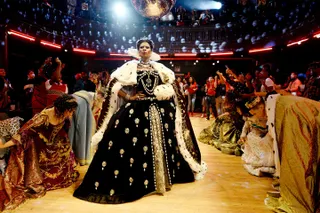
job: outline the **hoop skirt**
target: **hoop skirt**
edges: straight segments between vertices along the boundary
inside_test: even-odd
[[[138,71],[138,83],[136,89],[143,92],[147,97],[143,100],[129,102],[123,105],[111,118],[92,162],[82,183],[74,194],[75,197],[92,202],[101,203],[109,203],[116,204],[130,202],[152,193],[162,194],[169,190],[174,183],[182,183],[191,182],[195,180],[193,171],[180,152],[176,137],[175,124],[176,106],[173,100],[158,101],[150,92],[157,85],[162,83],[156,70],[148,78],[152,80],[153,84],[145,84],[148,82],[147,76],[141,77],[142,73]]]

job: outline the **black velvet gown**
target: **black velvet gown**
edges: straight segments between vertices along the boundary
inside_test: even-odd
[[[190,182],[194,181],[194,175],[188,164],[180,153],[175,134],[175,105],[173,100],[157,101],[154,96],[153,92],[156,86],[162,83],[159,74],[151,66],[144,69],[138,66],[136,91],[142,91],[147,97],[143,100],[129,102],[123,105],[115,115],[111,118],[102,140],[99,144],[98,149],[81,185],[74,193],[75,197],[92,202],[117,204],[133,201],[151,193],[162,194],[171,188],[172,184]]]

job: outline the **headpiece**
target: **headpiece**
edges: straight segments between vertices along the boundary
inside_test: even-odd
[[[262,102],[262,101],[261,97],[257,96],[259,97],[255,97],[250,100],[251,101],[246,102],[246,103],[245,105],[248,110],[251,110],[252,109],[260,103]]]

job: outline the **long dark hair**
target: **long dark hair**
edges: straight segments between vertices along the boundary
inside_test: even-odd
[[[154,48],[154,42],[151,40],[147,38],[142,38],[138,40],[136,44],[136,48],[139,49],[141,44],[145,42],[149,44],[152,51]]]
[[[67,111],[71,111],[76,109],[78,105],[76,100],[73,96],[65,94],[63,94],[55,100],[53,105],[55,110],[55,115],[60,118],[63,117],[64,113]]]

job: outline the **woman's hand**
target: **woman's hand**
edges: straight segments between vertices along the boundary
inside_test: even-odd
[[[128,99],[131,101],[139,100],[145,98],[145,94],[141,93],[143,92],[139,92],[133,96],[132,96]]]
[[[246,140],[247,142],[247,137],[245,136],[246,137],[241,137],[238,142],[239,145],[241,145],[245,144]]]

